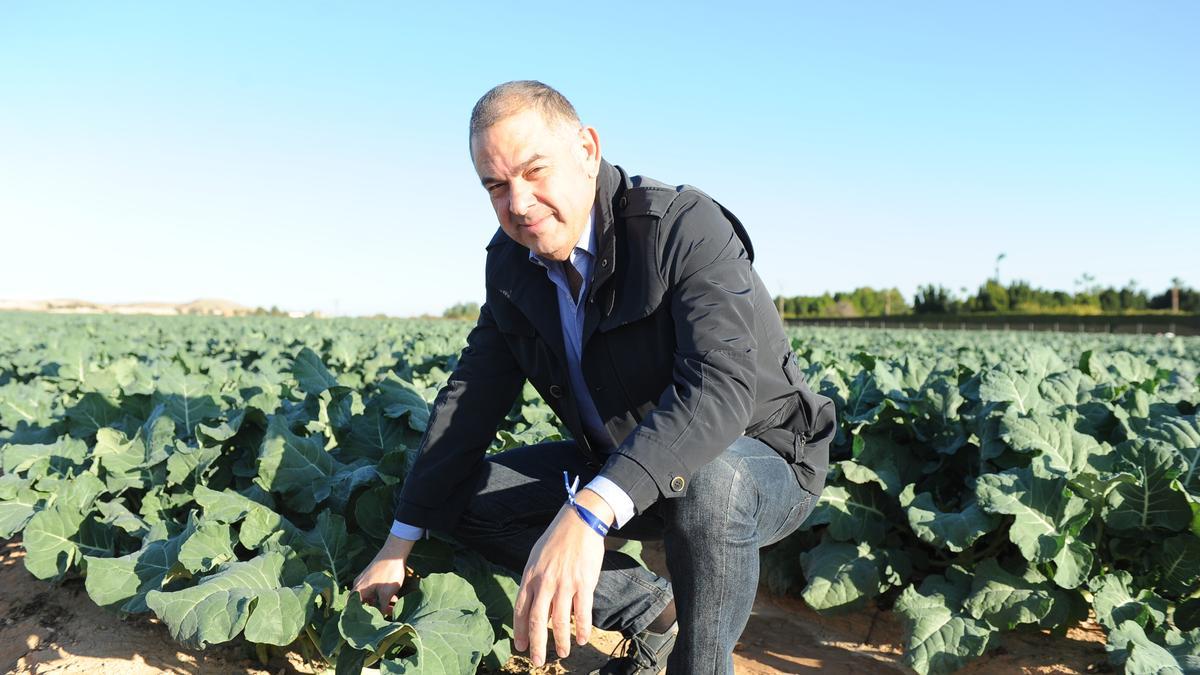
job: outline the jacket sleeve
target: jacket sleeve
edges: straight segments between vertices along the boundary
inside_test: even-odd
[[[476,473],[501,421],[511,408],[524,382],[525,378],[493,318],[489,305],[484,303],[477,323],[470,333],[455,369],[435,400],[417,456],[401,488],[397,489],[394,500],[394,519],[410,525],[446,531],[452,529],[469,503]]]
[[[749,252],[719,206],[700,192],[686,191],[676,198],[661,220],[658,250],[663,251],[659,266],[664,276],[676,338],[671,384],[661,395],[655,407],[609,457],[600,473],[628,493],[640,514],[661,497],[681,497],[692,475],[731,445],[745,430],[752,414],[756,383],[755,362],[756,345],[753,304],[754,279]]]

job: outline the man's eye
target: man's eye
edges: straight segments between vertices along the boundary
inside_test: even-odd
[[[528,172],[529,175],[536,175],[542,171],[544,167],[535,167],[531,168]]]

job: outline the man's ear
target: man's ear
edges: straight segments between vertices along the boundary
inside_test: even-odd
[[[598,176],[601,156],[601,149],[598,133],[594,127],[584,126],[578,130],[578,155],[586,174],[591,178]]]

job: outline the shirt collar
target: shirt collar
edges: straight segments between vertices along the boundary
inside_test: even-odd
[[[572,252],[572,260],[576,252],[582,252],[594,257],[596,253],[597,246],[594,231],[594,220],[596,209],[594,204],[588,215],[588,219]],[[536,254],[531,250],[529,253],[529,260],[543,267],[547,267],[547,261]]]

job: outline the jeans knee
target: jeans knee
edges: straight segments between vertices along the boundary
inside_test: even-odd
[[[697,533],[723,525],[747,508],[748,502],[754,500],[754,487],[748,475],[743,469],[743,461],[736,457],[719,456],[694,474],[686,493],[672,500],[672,523],[675,528],[686,533]]]

